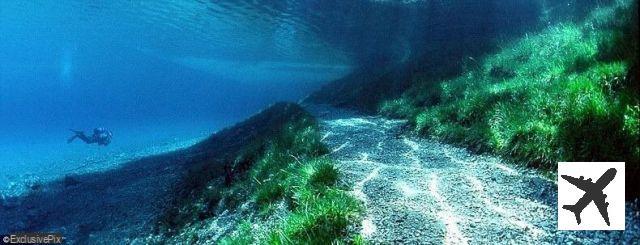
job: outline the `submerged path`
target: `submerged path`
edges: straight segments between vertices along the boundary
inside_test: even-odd
[[[331,157],[336,160],[343,174],[342,181],[351,187],[353,194],[363,201],[366,207],[366,213],[360,228],[363,236],[374,244],[404,243],[411,244],[494,244],[498,243],[517,244],[570,242],[575,243],[613,243],[638,241],[640,230],[637,209],[627,208],[627,232],[571,232],[557,231],[557,193],[555,184],[534,171],[507,164],[495,157],[474,155],[464,149],[422,138],[402,134],[403,121],[358,115],[354,113],[321,106],[309,106],[310,110],[319,118],[323,132],[323,140],[332,150]]]

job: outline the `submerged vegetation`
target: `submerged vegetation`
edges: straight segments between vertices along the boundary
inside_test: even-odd
[[[238,150],[228,156],[224,167],[220,168],[216,162],[206,161],[206,164],[194,165],[195,171],[191,171],[185,178],[189,188],[185,194],[175,200],[173,205],[160,221],[159,228],[162,234],[167,234],[163,241],[186,241],[196,242],[205,239],[217,240],[223,244],[249,244],[256,243],[285,244],[294,242],[301,242],[315,244],[328,244],[338,241],[348,241],[356,238],[349,233],[349,227],[358,221],[362,208],[359,201],[337,186],[339,172],[331,160],[323,156],[328,150],[321,142],[318,127],[314,118],[297,105],[288,103],[289,115],[257,115],[260,120],[250,119],[252,125],[258,123],[271,125],[269,129],[260,133],[249,142],[245,142]],[[217,223],[220,216],[232,224],[228,229],[208,230],[209,224]],[[207,174],[213,169],[227,174]],[[241,128],[238,133],[243,135],[252,134]],[[226,236],[211,238],[212,233]],[[260,114],[274,114],[271,109]],[[228,210],[235,214],[230,216]]]
[[[380,112],[391,117],[406,118],[416,133],[465,146],[478,152],[491,152],[527,165],[553,171],[558,161],[624,161],[628,163],[627,174],[640,170],[640,86],[637,79],[638,51],[637,1],[620,0],[607,7],[598,7],[587,17],[577,22],[559,23],[502,45],[494,54],[477,59],[469,57],[464,63],[464,70],[456,77],[443,80],[415,74],[408,78],[410,86],[398,99],[382,101],[385,97],[362,98],[365,106],[372,102],[380,102]],[[251,119],[219,140],[195,146],[217,148],[221,145],[234,145],[234,148],[207,153],[217,159],[203,158],[193,165],[178,196],[159,222],[158,228],[165,242],[215,240],[222,244],[280,244],[301,243],[308,244],[361,243],[362,237],[353,234],[354,224],[358,222],[363,208],[359,202],[338,185],[339,173],[331,159],[325,156],[327,149],[321,142],[317,125],[313,118],[297,105],[289,104],[286,116],[258,115],[261,120]],[[255,131],[253,125],[271,125],[260,131]],[[366,91],[391,88],[373,86]]]
[[[417,132],[449,142],[463,145],[480,152],[491,152],[544,169],[555,169],[557,161],[625,161],[636,169],[640,160],[640,89],[636,75],[638,47],[637,1],[618,1],[612,6],[598,8],[581,23],[561,23],[534,34],[530,34],[503,47],[500,51],[481,60],[470,58],[465,71],[458,77],[442,81],[434,81],[424,77],[398,99],[382,102],[380,108],[381,113],[393,117],[407,118]]]
[[[479,152],[491,152],[527,165],[553,171],[558,161],[624,161],[628,163],[627,174],[637,171],[640,159],[640,86],[637,79],[638,30],[637,21],[637,1],[620,0],[607,7],[598,7],[587,17],[577,22],[559,23],[502,45],[494,54],[477,59],[469,57],[464,63],[464,70],[459,76],[443,80],[415,74],[410,79],[410,87],[397,99],[382,101],[379,108],[381,113],[391,117],[406,118],[417,133],[464,146]],[[217,145],[235,145],[235,148],[207,153],[217,159],[204,158],[192,166],[179,195],[160,221],[158,228],[165,241],[192,241],[214,240],[224,244],[288,244],[292,243],[325,244],[340,242],[360,243],[362,238],[352,233],[362,211],[361,203],[338,186],[339,172],[331,160],[325,156],[327,149],[321,142],[317,125],[313,118],[297,105],[290,104],[284,116],[259,115],[220,139],[196,147],[221,148]],[[255,131],[253,125],[271,125],[259,132]],[[384,98],[375,96],[367,99],[379,102]]]
[[[288,164],[274,169],[275,173],[262,181],[256,180],[256,184],[248,191],[261,211],[260,215],[252,220],[245,220],[245,225],[251,224],[252,229],[239,229],[226,238],[222,240],[222,244],[245,244],[253,242],[275,244],[285,244],[295,242],[318,244],[330,244],[335,241],[350,238],[347,229],[352,222],[356,221],[361,210],[360,203],[344,191],[336,188],[337,171],[329,159],[322,158],[314,158],[299,162],[295,160]],[[271,225],[265,226],[260,224],[262,219],[270,221]],[[270,165],[268,158],[266,162],[258,163]],[[276,213],[282,213],[277,217],[271,217]]]

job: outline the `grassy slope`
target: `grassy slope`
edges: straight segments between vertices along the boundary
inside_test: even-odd
[[[326,244],[336,241],[349,241],[355,239],[347,228],[358,221],[361,210],[360,202],[336,186],[339,173],[330,159],[323,157],[328,149],[321,143],[317,125],[313,117],[295,104],[286,104],[273,107],[235,127],[220,133],[225,137],[215,137],[195,147],[200,152],[207,149],[222,148],[226,145],[238,144],[226,153],[216,152],[210,153],[223,159],[211,159],[207,157],[192,166],[192,170],[185,178],[185,183],[179,187],[181,194],[175,198],[173,207],[167,210],[158,224],[159,233],[164,235],[160,241],[169,243],[189,241],[195,243],[209,235],[205,227],[225,210],[242,214],[245,220],[219,242],[223,244],[234,244],[267,243],[284,244],[294,241],[302,241],[315,244]],[[234,175],[232,184],[224,184],[224,169],[221,164],[230,166],[233,170]],[[256,131],[255,128],[264,128]]]
[[[528,35],[504,47],[497,53],[479,61],[473,60],[465,72],[457,78],[444,81],[430,81],[425,77],[399,99],[382,102],[379,110],[388,116],[408,118],[416,131],[442,140],[467,146],[478,151],[489,151],[538,167],[554,169],[557,161],[625,161],[637,170],[640,159],[640,100],[637,77],[630,79],[635,69],[629,68],[637,63],[638,43],[637,14],[637,1],[616,1],[615,7],[597,8],[583,23],[566,23],[552,26],[539,33]]]
[[[360,203],[346,192],[336,187],[339,173],[330,159],[320,156],[327,149],[321,144],[317,127],[311,118],[291,123],[273,142],[268,144],[266,151],[261,153],[255,152],[245,153],[250,155],[259,154],[246,179],[225,190],[224,194],[235,202],[254,201],[260,215],[245,220],[237,230],[222,240],[221,244],[250,244],[254,243],[285,244],[295,242],[318,244],[329,244],[335,241],[345,241],[353,238],[347,231],[348,226],[358,220],[361,209]]]

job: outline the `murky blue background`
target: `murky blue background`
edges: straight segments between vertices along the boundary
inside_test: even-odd
[[[541,25],[546,14],[562,9],[576,1],[491,1],[469,0],[452,2],[446,1],[380,1],[362,0],[344,1],[280,0],[260,1],[238,0],[159,0],[153,1],[131,0],[96,1],[64,0],[7,1],[0,1],[0,170],[0,190],[17,190],[23,185],[20,181],[34,182],[71,173],[109,168],[132,158],[187,146],[218,129],[232,124],[279,100],[298,101],[322,84],[345,76],[356,70],[378,72],[397,64],[418,71],[449,64],[456,66],[463,57],[477,55],[495,47],[493,39],[505,39]],[[70,129],[90,130],[95,127],[107,127],[114,132],[113,143],[107,147],[66,142]]]
[[[196,139],[242,119],[279,100],[299,100],[322,82],[343,76],[350,68],[350,59],[339,50],[330,48],[293,19],[280,12],[281,19],[273,19],[271,14],[240,4],[230,6],[192,1],[1,1],[0,6],[0,184],[0,190],[25,178],[37,179],[39,174],[58,175],[86,165],[86,161],[97,160],[92,166],[136,156],[140,152],[154,153],[152,148],[161,151],[187,145]],[[70,136],[69,128],[87,130],[101,126],[114,131],[113,144],[105,148],[78,142],[68,145],[65,139]]]

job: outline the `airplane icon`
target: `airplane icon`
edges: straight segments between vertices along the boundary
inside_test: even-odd
[[[586,192],[574,205],[564,205],[562,208],[570,211],[574,213],[578,224],[582,223],[580,215],[584,208],[593,201],[598,209],[598,210],[608,226],[610,226],[610,224],[607,207],[609,206],[609,202],[605,202],[607,195],[603,193],[603,189],[613,180],[617,172],[615,168],[610,168],[594,183],[591,178],[584,180],[584,177],[577,178],[566,175],[562,175],[561,177],[573,185]]]

